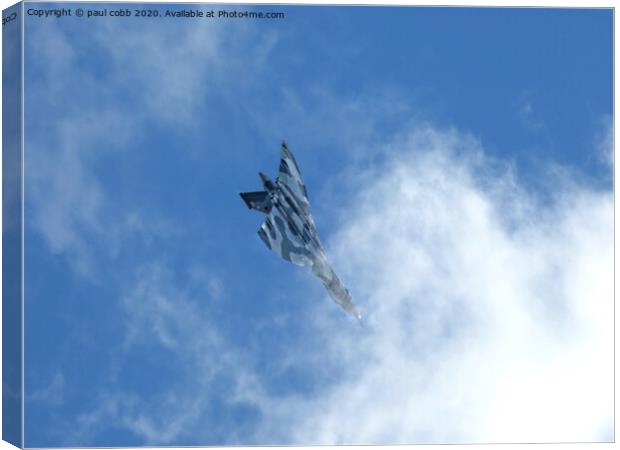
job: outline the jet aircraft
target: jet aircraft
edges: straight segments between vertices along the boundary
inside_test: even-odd
[[[298,166],[292,153],[284,141],[281,147],[281,156],[278,176],[274,182],[262,172],[258,173],[265,190],[256,192],[245,192],[240,195],[248,207],[264,213],[267,217],[258,231],[258,235],[268,248],[276,253],[285,260],[307,268],[323,283],[330,297],[348,313],[361,320],[361,314],[353,303],[349,291],[345,288],[329,263],[319,238],[315,223],[310,212],[310,206],[306,189]]]

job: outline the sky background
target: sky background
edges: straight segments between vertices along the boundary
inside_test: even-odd
[[[228,9],[285,12],[285,19],[25,18],[25,446],[280,444],[354,444],[601,441],[613,440],[612,320],[613,278],[612,121],[612,10],[342,7],[216,7]],[[313,214],[330,260],[365,317],[362,327],[329,299],[320,282],[301,268],[282,261],[257,238],[262,216],[247,209],[237,193],[259,189],[258,170],[275,177],[283,138],[294,152],[307,186]],[[77,5],[27,3],[32,8],[73,7]],[[138,5],[141,9],[174,10],[182,6]],[[89,4],[85,8],[115,8],[119,5]]]

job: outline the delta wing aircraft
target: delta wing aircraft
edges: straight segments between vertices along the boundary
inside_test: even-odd
[[[248,208],[257,210],[268,215],[257,233],[262,241],[273,251],[285,260],[310,269],[323,283],[330,297],[345,310],[361,321],[361,314],[353,303],[349,291],[344,287],[328,261],[311,214],[307,192],[297,164],[292,153],[283,141],[278,176],[274,182],[264,173],[258,172],[265,190],[256,192],[246,192],[240,194]]]

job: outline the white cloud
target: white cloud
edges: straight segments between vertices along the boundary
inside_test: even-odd
[[[590,441],[613,439],[612,321],[613,291],[613,205],[611,192],[599,192],[554,178],[552,200],[542,201],[510,177],[504,179],[505,169],[489,161],[471,137],[422,127],[385,147],[386,164],[364,171],[350,170],[351,183],[359,188],[342,213],[342,226],[330,239],[330,254],[365,313],[366,323],[362,331],[335,314],[323,320],[325,304],[317,305],[317,331],[325,336],[326,348],[317,351],[323,361],[340,360],[343,368],[337,381],[308,397],[273,398],[256,384],[248,384],[238,397],[261,407],[264,417],[259,442],[319,443],[526,442]],[[312,369],[300,354],[297,363]]]

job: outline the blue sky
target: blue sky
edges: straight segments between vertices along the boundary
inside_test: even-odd
[[[611,440],[613,436],[611,391],[612,213],[611,157],[612,73],[612,10],[246,6],[242,9],[285,12],[284,20],[25,18],[25,227],[25,352],[25,444],[30,447],[61,446],[476,442]],[[259,188],[258,170],[276,176],[281,139],[288,141],[305,179],[317,225],[332,263],[367,319],[361,328],[330,301],[317,279],[271,254],[255,234],[263,218],[245,207],[237,193]],[[26,7],[51,8],[50,4],[29,3]],[[181,7],[156,5],[159,11]]]

